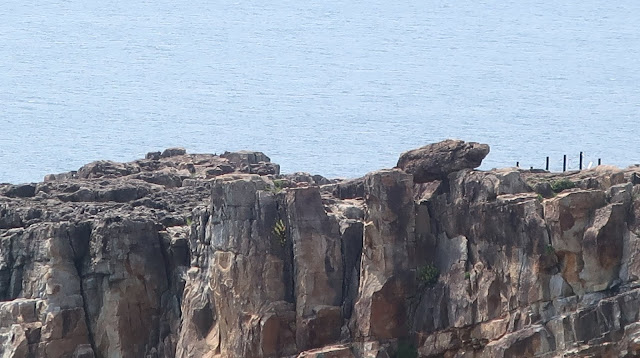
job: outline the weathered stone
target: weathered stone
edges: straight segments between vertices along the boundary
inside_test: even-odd
[[[7,187],[4,191],[4,195],[11,197],[26,198],[35,196],[36,188],[36,184],[22,184],[18,185],[11,185]]]
[[[180,175],[169,172],[158,171],[160,172],[145,172],[134,176],[134,178],[142,180],[146,182],[161,185],[165,187],[171,188],[180,187],[182,184],[182,178]]]
[[[167,158],[172,157],[185,155],[186,154],[186,150],[184,148],[180,148],[176,147],[177,148],[168,148],[163,151],[161,155],[162,158]]]
[[[541,182],[539,182],[534,185],[533,186],[533,190],[538,194],[545,198],[550,198],[554,196],[555,194],[550,183],[545,181]]]
[[[291,229],[279,215],[278,205],[274,194],[266,190],[270,185],[258,176],[246,176],[239,179],[217,179],[212,188],[212,211],[209,218],[204,217],[208,225],[204,237],[199,238],[196,254],[204,260],[198,262],[199,267],[186,283],[182,312],[193,312],[188,315],[190,322],[195,312],[190,310],[198,301],[209,300],[213,318],[208,331],[189,325],[181,332],[176,355],[188,357],[195,357],[210,351],[226,356],[260,357],[292,354],[296,352],[295,343],[290,342],[296,336],[289,329],[283,330],[282,326],[295,325],[296,312],[286,300],[292,301],[293,288],[286,283],[292,278],[291,263],[287,253],[291,248]],[[207,301],[203,302],[195,307],[205,307]],[[209,248],[214,249],[210,255]]]
[[[549,225],[553,249],[560,258],[563,278],[570,284],[574,292],[579,294],[604,290],[610,286],[619,274],[623,252],[624,238],[627,230],[624,223],[628,206],[623,203],[618,203],[607,205],[605,194],[601,191],[585,191],[579,190],[560,194],[555,198],[545,201],[545,217]]]
[[[365,180],[365,201],[367,206],[362,253],[359,296],[355,306],[356,335],[360,337],[380,339],[387,339],[404,336],[408,333],[406,297],[412,295],[415,285],[410,273],[415,267],[413,252],[415,247],[415,209],[413,201],[412,176],[398,170],[385,170],[368,174]]]
[[[614,280],[618,278],[623,252],[623,237],[627,231],[625,223],[627,208],[624,204],[616,203],[597,210],[594,214],[593,224],[584,232],[583,253],[582,259],[585,265],[579,275],[580,279],[583,280],[586,291],[590,292],[601,291],[610,287]]]
[[[364,178],[359,178],[343,181],[331,186],[333,188],[332,193],[334,196],[340,199],[344,199],[363,198],[365,194],[364,183]]]
[[[239,173],[267,174],[280,171],[263,153],[243,152],[220,156],[203,154],[154,155],[130,163],[94,162],[77,171],[52,176],[47,183],[27,184],[27,195],[16,195],[15,186],[0,183],[0,356],[5,357],[143,357],[147,358],[202,357],[365,357],[388,358],[402,354],[425,357],[612,357],[640,355],[640,238],[640,186],[628,182],[638,168],[623,170],[608,168],[562,173],[507,170],[476,171],[460,167],[430,183],[415,183],[411,175],[401,170],[383,170],[352,181],[334,181],[311,175],[265,176]],[[539,197],[540,185],[562,180],[573,181],[578,188]]]
[[[297,358],[353,358],[357,357],[353,353],[351,348],[347,345],[336,345],[334,346],[329,346],[318,349],[306,351],[299,354]]]
[[[107,177],[110,178],[120,177],[140,172],[140,169],[137,165],[129,163],[120,163],[112,161],[96,161],[82,167],[77,171],[76,176],[82,179],[90,179]]]
[[[489,354],[483,356],[490,357],[503,358],[512,357],[528,357],[541,356],[544,354],[552,352],[555,348],[553,337],[546,331],[544,327],[538,326],[532,326],[514,333],[508,334],[496,341],[489,343],[486,348]]]
[[[160,151],[155,151],[157,152],[148,152],[145,157],[145,159],[152,160],[159,160],[162,156]]]
[[[288,218],[288,227],[293,244],[294,267],[296,287],[296,310],[298,319],[297,340],[297,347],[304,350],[319,347],[338,341],[342,322],[340,311],[341,300],[343,296],[342,283],[344,272],[338,223],[325,214],[318,188],[310,187],[289,190],[286,197]]]
[[[0,350],[3,358],[18,357],[28,357],[29,349],[29,344],[25,332],[21,326],[17,324],[15,324],[7,328],[0,330]]]
[[[464,169],[472,169],[478,167],[489,152],[489,145],[450,139],[440,142],[427,145],[423,147],[405,152],[400,157],[397,164],[398,167],[413,175],[413,178],[416,183],[421,183],[436,180],[446,179],[449,174]]]
[[[474,202],[482,202],[495,200],[501,195],[526,193],[530,191],[529,187],[522,178],[519,172],[513,171],[476,172],[467,170],[462,170],[457,173],[452,175],[450,179],[451,197],[462,200]]]
[[[243,151],[237,152],[226,152],[220,155],[223,158],[229,159],[227,160],[234,165],[239,166],[253,164],[257,164],[261,162],[270,162],[270,158],[261,152]]]

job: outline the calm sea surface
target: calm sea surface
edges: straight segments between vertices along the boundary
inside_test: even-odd
[[[552,156],[552,169],[561,169],[562,154],[570,154],[570,167],[577,167],[577,153],[584,150],[587,163],[602,158],[603,162],[624,166],[640,161],[640,30],[640,1],[551,0],[303,1],[155,0],[151,1],[3,0],[0,6],[0,182],[39,181],[47,173],[72,170],[94,159],[129,161],[169,146],[185,146],[190,153],[248,149],[264,151],[287,172],[304,170],[329,176],[358,176],[375,169],[393,166],[402,151],[450,137],[489,143],[492,149],[482,168],[514,165],[543,167],[545,155]]]

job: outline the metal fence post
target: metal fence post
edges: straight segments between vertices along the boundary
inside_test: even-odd
[[[579,157],[579,169],[582,170],[583,166],[583,152],[580,152]]]

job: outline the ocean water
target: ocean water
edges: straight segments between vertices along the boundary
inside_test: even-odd
[[[0,6],[0,182],[40,181],[46,173],[69,171],[98,158],[125,161],[143,157],[146,152],[173,146],[185,146],[189,152],[218,152],[245,149],[264,151],[287,172],[307,171],[333,177],[354,177],[382,167],[393,167],[400,152],[449,137],[488,143],[492,149],[482,168],[511,166],[544,167],[545,156],[551,156],[551,169],[561,170],[563,154],[569,154],[569,168],[576,168],[579,151],[585,151],[585,164],[602,157],[603,163],[625,166],[640,161],[639,137],[640,91],[640,1],[517,0],[343,1],[244,0],[184,1],[4,0]]]

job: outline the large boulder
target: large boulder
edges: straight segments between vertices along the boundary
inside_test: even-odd
[[[413,175],[414,183],[422,183],[437,180],[447,179],[448,174],[464,169],[471,169],[479,167],[483,159],[486,157],[490,150],[489,145],[472,142],[465,142],[461,140],[455,140],[450,139],[440,142],[427,145],[420,148],[412,150],[402,153],[396,166]]]

